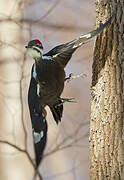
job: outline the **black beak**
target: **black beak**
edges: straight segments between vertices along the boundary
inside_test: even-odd
[[[28,48],[32,48],[32,46],[30,45],[25,46],[26,50]]]

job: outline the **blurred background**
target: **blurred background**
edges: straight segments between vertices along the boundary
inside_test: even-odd
[[[47,109],[48,135],[48,141],[43,160],[40,167],[40,171],[42,174],[44,180],[88,180],[89,178],[88,172],[89,166],[89,145],[88,141],[89,133],[90,111],[90,90],[92,71],[92,65],[94,41],[95,39],[93,40],[76,51],[71,60],[65,69],[67,76],[71,73],[77,75],[81,73],[85,74],[85,76],[73,80],[68,83],[65,83],[65,88],[62,97],[66,97],[69,98],[74,97],[77,103],[64,103],[64,112],[62,122],[57,126],[54,121],[52,116],[48,108]],[[70,41],[76,38],[81,34],[86,33],[94,29],[95,29],[95,12],[94,1],[90,0],[30,0],[25,2],[23,9],[23,28],[25,36],[25,46],[31,39],[38,39],[42,42],[44,47],[44,51],[46,52],[57,45]],[[26,126],[29,130],[30,120],[26,97],[27,97],[28,89],[30,78],[31,67],[33,63],[33,59],[26,57],[24,64],[23,96],[24,98],[25,114]],[[28,148],[31,154],[32,152],[32,143],[30,138],[28,138]],[[29,133],[31,136],[31,130]]]

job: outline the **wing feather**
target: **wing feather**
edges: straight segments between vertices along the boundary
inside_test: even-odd
[[[103,29],[107,27],[112,21],[115,16],[115,13],[113,13],[113,14],[106,22],[96,29],[86,34],[82,35],[79,35],[81,36],[67,43],[60,45],[57,46],[48,52],[49,53],[44,54],[44,56],[50,56],[53,60],[58,61],[64,68],[68,62],[77,48],[88,42],[89,40],[103,31]]]

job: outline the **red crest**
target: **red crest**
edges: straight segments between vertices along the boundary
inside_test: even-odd
[[[42,43],[38,40],[33,40],[36,42],[40,45],[42,46]]]

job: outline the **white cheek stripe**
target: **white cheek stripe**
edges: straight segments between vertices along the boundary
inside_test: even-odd
[[[27,53],[27,55],[31,56],[33,58],[40,58],[41,56],[41,52],[37,52],[37,50],[32,48],[28,48]]]
[[[33,45],[34,51],[36,49],[42,53],[40,54],[43,54],[43,50],[41,48],[34,46]]]

